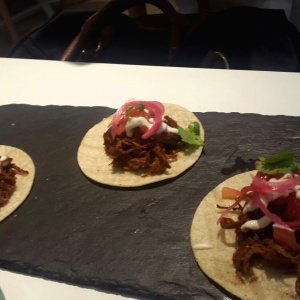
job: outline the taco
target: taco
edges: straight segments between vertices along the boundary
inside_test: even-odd
[[[27,197],[31,189],[34,180],[35,172],[35,167],[33,162],[30,156],[23,151],[17,148],[9,146],[0,145],[0,222],[12,213],[12,212],[20,206]]]
[[[113,186],[126,187],[132,187],[141,186],[178,176],[191,167],[199,158],[203,149],[204,131],[199,119],[190,111],[178,105],[172,104],[164,104],[154,101],[142,101],[134,100],[125,103],[115,114],[104,119],[89,130],[84,137],[78,149],[78,164],[85,175],[96,182]]]
[[[299,238],[300,218],[300,165],[294,162],[292,151],[286,151],[267,158],[260,158],[256,165],[257,170],[234,176],[220,184],[203,199],[196,212],[191,227],[191,244],[195,258],[199,266],[205,274],[231,293],[243,299],[295,299],[299,297],[300,259],[300,242]]]

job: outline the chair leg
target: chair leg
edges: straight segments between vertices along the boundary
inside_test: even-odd
[[[9,11],[6,3],[5,0],[0,0],[0,12],[3,19],[4,23],[8,30],[9,34],[11,38],[14,43],[18,41],[19,37],[14,23],[12,19],[11,15]]]

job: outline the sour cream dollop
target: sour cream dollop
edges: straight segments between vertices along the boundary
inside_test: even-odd
[[[154,124],[149,122],[146,118],[142,117],[131,117],[133,118],[129,118],[125,126],[126,134],[128,137],[132,137],[133,133],[133,129],[139,127],[147,127],[149,131],[153,126]],[[168,126],[166,123],[162,122],[159,128],[156,133],[158,134],[164,132],[170,132],[176,134],[178,134],[178,130],[179,129]]]

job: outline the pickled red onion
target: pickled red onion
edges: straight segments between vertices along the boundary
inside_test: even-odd
[[[122,105],[116,112],[113,117],[113,118],[109,124],[110,127],[111,125],[111,130],[112,138],[114,139],[117,134],[117,128],[124,116],[124,112],[131,106],[132,106],[136,105],[140,103],[139,101],[129,101]]]
[[[251,191],[252,191],[250,186],[245,186],[241,191],[240,195],[231,206],[228,207],[221,215],[217,221],[217,224],[219,224],[222,219],[234,208],[243,200],[244,200],[247,193]]]
[[[294,220],[296,221],[292,221],[284,222],[284,223],[291,228],[298,227],[300,226],[300,220]]]
[[[154,114],[154,125],[146,132],[141,136],[143,137],[141,138],[146,139],[153,135],[157,132],[160,127],[162,123],[162,119],[164,112],[164,108],[162,104],[158,102],[150,102],[152,103],[147,103],[147,107],[145,104],[145,106],[148,110]]]
[[[143,104],[148,111],[150,115],[153,115],[154,123],[152,127],[146,132],[142,135],[142,138],[145,139],[155,134],[160,127],[162,122],[162,118],[164,113],[164,106],[160,102],[154,101],[145,101],[133,100],[135,101],[131,101],[127,102],[118,109],[109,125],[110,127],[111,125],[111,132],[113,140],[116,136],[118,127],[121,121],[125,116],[125,114],[124,114],[129,107],[141,104]]]
[[[256,191],[262,194],[263,194],[283,193],[289,191],[297,185],[300,184],[300,176],[286,178],[285,180],[276,182],[270,182],[266,180],[262,177],[260,173],[256,173],[258,174],[255,176],[251,185],[254,191]]]
[[[300,177],[299,175],[295,177],[292,176],[282,181],[274,182],[270,182],[265,179],[262,173],[258,172],[254,177],[251,185],[245,187],[241,190],[241,194],[233,204],[224,211],[218,219],[217,224],[219,224],[222,218],[223,218],[235,207],[244,199],[247,193],[252,192],[251,201],[254,201],[265,215],[275,224],[290,228],[300,226],[300,220],[288,221],[287,222],[283,221],[277,216],[270,212],[265,203],[261,200],[260,195],[265,195],[277,193],[280,194],[287,192],[293,192],[293,189],[295,186],[300,184]]]

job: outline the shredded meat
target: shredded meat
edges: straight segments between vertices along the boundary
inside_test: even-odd
[[[297,279],[295,288],[298,295],[300,295],[300,246],[296,249],[291,249],[285,246],[276,243],[273,238],[273,233],[272,224],[263,229],[255,231],[250,230],[248,231],[244,231],[240,228],[246,221],[251,220],[259,219],[263,214],[260,209],[254,211],[245,215],[241,211],[237,221],[235,221],[229,218],[225,218],[221,222],[221,227],[225,229],[235,229],[236,235],[236,249],[233,255],[233,263],[237,274],[242,281],[246,280],[250,281],[257,280],[254,274],[253,269],[254,262],[260,259],[262,259],[273,266],[283,267],[288,268],[297,275]]]
[[[146,139],[142,139],[142,132],[140,128],[135,128],[133,131],[133,137],[131,138],[127,137],[125,132],[113,139],[111,136],[111,127],[104,134],[104,144],[106,153],[112,157],[112,166],[118,168],[128,171],[133,171],[144,170],[145,174],[141,176],[146,176],[164,173],[167,169],[171,168],[170,161],[176,159],[178,151],[182,148],[184,144],[179,136],[176,134],[164,132],[160,134],[156,134]],[[165,117],[165,123],[172,127],[177,127],[177,123],[169,117]]]
[[[8,203],[9,200],[11,196],[15,190],[16,182],[16,174],[26,175],[28,172],[18,167],[16,164],[12,163],[13,159],[8,157],[2,156],[0,156],[0,207],[3,206]]]
[[[178,126],[177,122],[170,117],[169,116],[165,116],[164,119],[165,123],[169,126],[175,128],[179,127]]]

